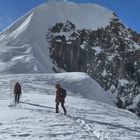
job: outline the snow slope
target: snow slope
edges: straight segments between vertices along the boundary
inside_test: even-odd
[[[80,73],[74,73],[68,74],[43,74],[35,75],[31,74],[25,75],[14,75],[0,76],[1,91],[0,106],[0,140],[32,140],[30,139],[38,140],[44,140],[48,139],[55,140],[116,140],[139,140],[140,136],[139,132],[140,130],[140,124],[139,120],[137,116],[127,111],[118,109],[111,105],[99,102],[96,94],[97,91],[95,87],[98,86],[98,94],[100,97],[103,91],[93,80],[92,82],[87,75]],[[64,117],[62,109],[60,114],[55,113],[54,103],[55,93],[54,84],[59,82],[68,90],[68,95],[66,99],[66,104],[68,115]],[[13,101],[13,95],[11,91],[16,80],[19,80],[21,83],[23,88],[23,92],[20,105],[14,106]],[[94,100],[89,99],[85,98],[85,89],[89,92],[91,92]],[[88,91],[88,85],[84,84],[86,80],[88,84],[94,82],[92,90]],[[79,93],[77,92],[79,89]]]
[[[3,73],[32,73],[32,72],[36,73],[53,72],[52,69],[53,65],[50,59],[49,55],[49,45],[46,40],[46,36],[49,27],[54,25],[58,22],[66,22],[67,20],[71,21],[75,25],[77,29],[90,29],[94,30],[100,27],[104,27],[108,25],[113,17],[113,12],[107,9],[95,4],[78,4],[66,1],[51,0],[33,9],[10,26],[6,29],[0,34],[0,72]],[[22,65],[22,70],[21,68]]]

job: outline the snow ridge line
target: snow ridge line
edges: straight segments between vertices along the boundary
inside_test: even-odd
[[[96,138],[96,140],[100,140],[94,133],[94,132],[90,126],[83,120],[77,117],[76,117],[69,115],[65,115],[68,117],[72,119],[73,119],[74,123],[75,121],[77,125],[83,130],[87,133],[89,134],[87,135],[89,135]]]
[[[66,115],[71,118],[84,130],[91,136],[92,135],[93,136],[98,140],[111,140],[105,137],[102,137],[100,134],[100,132],[97,132],[96,127],[93,131],[93,129],[90,125],[86,123],[86,121],[76,116]],[[71,108],[70,106],[69,108]]]

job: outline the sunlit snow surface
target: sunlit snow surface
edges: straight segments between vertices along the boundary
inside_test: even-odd
[[[129,112],[124,110],[118,109],[113,104],[111,99],[107,96],[101,96],[107,94],[98,84],[85,74],[81,73],[67,73],[63,74],[51,74],[45,75],[41,74],[35,75],[32,74],[28,75],[14,75],[0,76],[0,117],[0,140],[140,140],[140,123],[139,118],[135,115]],[[55,110],[55,105],[54,101],[55,97],[55,89],[54,84],[60,82],[63,87],[67,89],[68,93],[66,100],[66,107],[68,112],[67,116],[63,115],[62,109],[60,109],[61,113],[56,115]],[[14,97],[12,91],[14,84],[17,80],[21,82],[23,89],[22,97],[19,105],[14,106],[13,101]],[[94,85],[89,90],[90,84]]]

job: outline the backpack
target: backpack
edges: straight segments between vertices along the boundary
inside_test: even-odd
[[[61,94],[65,99],[67,95],[67,94],[66,90],[62,88],[61,89]]]

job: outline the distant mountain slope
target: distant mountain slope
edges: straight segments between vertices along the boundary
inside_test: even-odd
[[[90,29],[94,30],[100,27],[106,27],[110,22],[110,20],[114,17],[111,11],[98,5],[92,4],[78,4],[66,1],[61,1],[53,0],[45,3],[33,9],[14,23],[9,27],[3,31],[0,35],[0,72],[5,73],[22,73],[53,72],[52,68],[53,65],[50,59],[50,53],[48,48],[49,46],[46,40],[46,35],[50,26],[54,25],[58,22],[64,22],[69,20],[75,24],[78,29],[84,29],[82,28]]]

